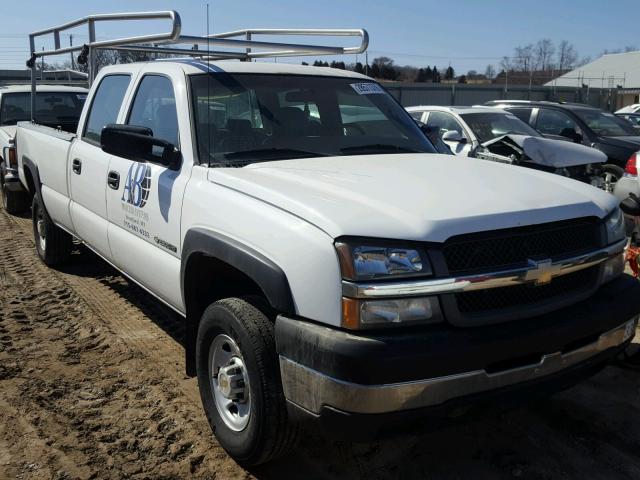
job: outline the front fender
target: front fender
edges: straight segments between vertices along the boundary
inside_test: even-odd
[[[270,304],[279,312],[294,313],[295,309],[290,287],[286,276],[281,268],[263,255],[252,248],[220,233],[201,228],[193,228],[186,233],[182,251],[181,274],[182,296],[186,306],[185,289],[185,275],[190,255],[203,254],[218,259],[242,272],[250,278],[261,288]]]

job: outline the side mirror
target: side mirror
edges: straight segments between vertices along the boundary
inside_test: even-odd
[[[180,165],[181,153],[174,145],[167,141],[153,137],[153,132],[150,128],[129,125],[115,124],[109,124],[102,129],[101,136],[101,147],[104,152],[134,161],[156,163],[165,166],[170,169],[178,169]]]
[[[459,131],[453,130],[447,130],[442,136],[442,140],[445,141],[461,143],[466,143],[466,139],[462,137],[462,136]]]
[[[620,207],[623,212],[628,215],[633,216],[640,216],[640,198],[632,194],[620,203]]]
[[[582,143],[583,138],[582,135],[572,128],[565,128],[560,132],[560,136],[564,137],[569,139],[575,143]]]

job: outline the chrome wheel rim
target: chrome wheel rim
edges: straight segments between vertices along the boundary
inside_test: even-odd
[[[44,216],[41,210],[38,209],[36,217],[36,227],[38,239],[39,244],[42,251],[45,251],[46,247],[46,228]]]
[[[608,172],[603,175],[604,184],[603,186],[605,191],[612,194],[618,179],[616,175]]]
[[[214,338],[210,351],[210,382],[216,408],[225,425],[234,431],[242,431],[247,425],[250,419],[251,409],[250,382],[242,355],[235,341],[227,335],[221,334]]]

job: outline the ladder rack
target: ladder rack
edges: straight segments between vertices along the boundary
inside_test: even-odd
[[[31,70],[32,93],[35,93],[36,77],[36,62],[38,58],[80,51],[79,62],[88,64],[88,81],[90,86],[97,73],[95,51],[101,49],[124,50],[198,57],[205,57],[212,60],[227,59],[236,59],[244,61],[261,58],[320,55],[362,54],[368,47],[369,39],[367,31],[362,29],[247,29],[203,36],[181,35],[181,18],[175,10],[163,11],[119,13],[90,15],[61,25],[29,33],[30,57],[26,64]],[[96,24],[102,22],[127,21],[140,21],[143,20],[167,20],[168,30],[158,33],[98,41],[96,37]],[[360,37],[360,45],[349,47],[256,41],[254,36],[355,37]],[[60,43],[60,33],[83,25],[87,25],[89,41],[82,45],[63,47]],[[39,51],[35,50],[36,38],[53,35],[54,49]],[[32,113],[34,110],[35,95],[32,95]]]

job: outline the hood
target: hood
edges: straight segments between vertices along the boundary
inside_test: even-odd
[[[610,145],[619,147],[635,149],[640,147],[640,136],[624,136],[620,137],[601,137],[601,142]]]
[[[258,163],[242,168],[227,168],[209,169],[209,181],[263,201],[288,212],[316,226],[334,238],[345,235],[441,242],[451,236],[466,233],[550,222],[586,216],[603,217],[617,205],[613,196],[588,185],[558,175],[465,157],[434,154],[397,154],[314,158]]]
[[[513,147],[517,151],[521,152],[523,151],[526,157],[525,162],[533,163],[555,168],[559,168],[600,163],[606,163],[607,157],[605,154],[593,148],[571,142],[540,137],[509,134],[484,143],[482,146],[488,148],[492,145],[499,143],[506,144]]]

